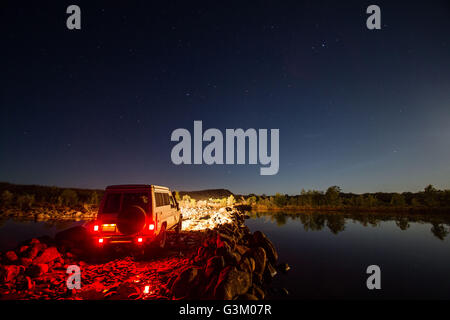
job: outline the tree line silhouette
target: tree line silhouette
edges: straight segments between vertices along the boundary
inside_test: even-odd
[[[311,209],[336,210],[359,209],[365,209],[369,211],[386,210],[402,211],[405,210],[425,210],[450,211],[450,190],[439,190],[429,184],[423,191],[417,192],[390,193],[382,192],[358,194],[348,193],[342,192],[341,188],[337,186],[331,186],[326,191],[310,190],[303,190],[297,195],[290,195],[277,193],[273,196],[269,196],[263,195],[259,196],[253,194],[243,197],[243,203],[251,206],[256,209],[289,209],[306,210]]]

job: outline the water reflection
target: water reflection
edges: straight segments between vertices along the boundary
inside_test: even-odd
[[[58,232],[76,225],[81,225],[85,222],[81,221],[57,220],[41,221],[37,222],[33,219],[24,219],[20,217],[14,218],[0,218],[0,251],[15,249],[22,241],[43,236],[48,236],[53,237]]]
[[[251,212],[250,216],[254,218],[264,218],[276,223],[280,227],[286,224],[289,219],[296,220],[301,222],[305,231],[319,231],[328,228],[330,232],[336,235],[345,230],[346,222],[350,221],[358,223],[365,227],[378,227],[381,222],[394,221],[396,225],[400,230],[405,231],[411,227],[410,223],[431,224],[430,232],[438,239],[443,240],[447,237],[450,232],[450,216],[446,215],[426,214],[382,213],[359,213],[337,212],[330,213],[314,212],[295,213],[273,212]]]

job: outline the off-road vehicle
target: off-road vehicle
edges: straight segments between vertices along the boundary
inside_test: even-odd
[[[151,246],[163,248],[166,242],[166,231],[171,230],[178,232],[181,230],[182,222],[182,218],[177,201],[168,188],[154,185],[116,185],[107,187],[99,208],[97,219],[91,226],[93,238],[97,246],[101,247],[123,244],[130,244],[136,247],[146,248]]]

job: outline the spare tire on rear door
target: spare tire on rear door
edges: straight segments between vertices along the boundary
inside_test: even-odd
[[[141,207],[137,205],[132,205],[134,206],[129,206],[125,208],[119,213],[117,223],[118,230],[125,235],[129,235],[134,234],[140,231],[144,228],[146,219],[146,215],[145,210]]]

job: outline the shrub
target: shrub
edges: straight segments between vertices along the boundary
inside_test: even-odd
[[[94,191],[91,195],[89,200],[89,204],[98,205],[100,200],[98,195],[97,192]]]
[[[284,195],[279,194],[281,193],[276,193],[275,197],[273,199],[273,203],[278,207],[282,207],[286,206],[287,202],[287,197]]]
[[[235,201],[235,199],[233,195],[230,195],[227,199],[227,206],[230,206],[234,205]]]
[[[390,205],[397,207],[404,207],[406,206],[406,202],[404,196],[401,194],[394,194],[391,199]]]
[[[1,202],[3,206],[9,206],[12,202],[14,196],[13,195],[10,191],[6,190],[2,193],[1,198]]]
[[[78,204],[78,196],[76,192],[74,190],[66,189],[61,193],[62,203],[63,204],[67,206],[73,206]]]
[[[26,209],[30,209],[35,201],[35,196],[33,195],[26,194],[18,196],[17,201],[17,205],[18,205],[20,209],[24,210]]]

